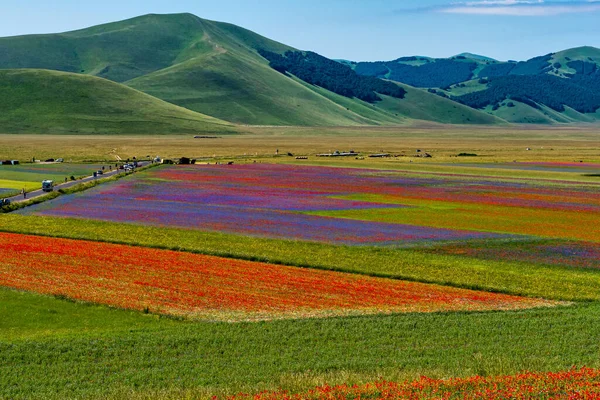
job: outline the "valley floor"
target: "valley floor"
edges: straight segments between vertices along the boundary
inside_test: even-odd
[[[152,399],[210,398],[284,390],[309,399],[308,391],[318,386],[393,381],[485,377],[491,386],[512,378],[495,378],[531,370],[540,382],[558,372],[573,391],[595,388],[600,367],[600,290],[600,130],[592,128],[513,128],[415,127],[358,129],[250,128],[241,136],[196,139],[191,136],[100,136],[0,135],[0,159],[65,158],[64,172],[134,157],[196,158],[200,165],[163,165],[75,194],[70,194],[0,217],[0,399]],[[48,171],[0,166],[0,182],[33,182]],[[338,150],[355,150],[362,155],[345,158],[315,157]],[[375,153],[390,153],[390,158],[369,158]]]
[[[282,159],[289,152],[295,155],[312,155],[340,150],[352,150],[368,153],[384,152],[401,155],[412,156],[418,150],[431,153],[435,159],[425,161],[465,161],[454,157],[462,152],[478,154],[478,158],[465,160],[480,162],[508,161],[579,160],[600,160],[600,126],[532,127],[489,127],[455,126],[426,124],[409,127],[313,128],[291,127],[243,127],[239,135],[209,135],[215,137],[194,139],[194,135],[34,135],[0,134],[0,159],[29,160],[33,157],[42,160],[50,158],[63,158],[67,161],[80,162],[107,162],[136,157],[159,156],[166,158],[178,158],[184,156],[195,158],[231,157],[243,159],[262,158],[274,159],[277,149]]]

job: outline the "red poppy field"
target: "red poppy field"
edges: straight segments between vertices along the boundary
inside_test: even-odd
[[[250,399],[257,400],[327,400],[362,399],[408,399],[412,400],[425,399],[462,399],[466,400],[477,399],[542,399],[553,400],[600,399],[600,370],[587,368],[582,368],[554,373],[544,373],[524,372],[513,376],[456,378],[444,380],[432,379],[425,377],[415,381],[399,383],[382,381],[361,385],[321,386],[307,392],[298,394],[290,394],[286,392],[264,392],[253,396],[241,394],[230,398],[230,400]]]
[[[290,267],[186,253],[93,242],[0,233],[0,285],[12,288],[64,296],[75,299],[129,309],[141,310],[190,318],[228,321],[315,317],[362,314],[450,311],[513,310],[554,305],[558,303],[534,299],[357,275]]]

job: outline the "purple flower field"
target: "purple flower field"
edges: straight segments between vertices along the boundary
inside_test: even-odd
[[[449,241],[506,237],[498,234],[387,223],[361,221],[306,215],[300,212],[308,211],[364,209],[393,207],[398,208],[403,206],[336,199],[331,196],[345,196],[357,193],[387,193],[398,188],[419,190],[441,184],[440,180],[407,178],[396,176],[378,175],[366,170],[255,164],[235,166],[183,166],[161,167],[112,184],[108,184],[73,196],[65,196],[20,212],[28,214],[81,218],[197,229],[266,237],[318,241],[347,245],[399,244],[423,241]]]
[[[488,243],[482,244],[472,243],[443,245],[434,247],[426,251],[438,254],[458,255],[477,258],[485,260],[496,260],[501,259],[522,261],[537,264],[592,269],[600,269],[600,247],[596,243],[565,241],[524,241],[504,242],[500,244],[492,244]]]

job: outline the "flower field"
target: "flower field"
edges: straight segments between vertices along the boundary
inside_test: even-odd
[[[372,194],[422,191],[427,196],[431,188],[444,183],[435,179],[419,179],[376,174],[368,170],[255,164],[234,166],[188,166],[166,167],[147,172],[131,179],[86,192],[76,196],[66,197],[21,212],[28,214],[69,217],[181,227],[268,237],[318,241],[353,245],[413,243],[426,241],[463,240],[505,237],[507,235],[464,229],[450,229],[414,224],[371,222],[305,214],[309,212],[329,212],[353,210],[398,209],[400,205],[343,199],[341,197],[362,193]]]
[[[594,269],[600,269],[600,246],[595,243],[555,240],[557,241],[514,241],[493,243],[487,242],[443,245],[424,250],[429,253],[466,256],[486,260],[496,260],[501,259],[526,261],[531,263],[544,265]]]
[[[466,264],[499,260],[522,262],[532,266],[579,268],[598,270],[600,266],[600,227],[597,216],[600,209],[600,192],[597,185],[563,181],[543,181],[532,179],[496,179],[471,175],[408,173],[380,170],[263,164],[213,165],[165,166],[141,173],[127,179],[19,211],[23,214],[87,219],[225,233],[264,238],[303,240],[337,245],[410,247],[431,255],[463,256]],[[510,285],[492,283],[493,287],[516,294],[531,293],[515,278]],[[553,293],[549,298],[565,298],[549,286],[543,293]],[[489,287],[488,281],[482,276],[474,287]],[[418,274],[406,271],[400,276],[413,278]],[[440,282],[455,282],[454,278],[445,278]],[[563,167],[572,169],[582,167],[576,164]]]
[[[105,397],[110,398],[202,398],[240,394],[231,399],[405,399],[598,398],[600,379],[598,355],[600,266],[599,186],[592,177],[570,182],[563,170],[579,175],[594,166],[521,165],[530,175],[477,175],[474,168],[440,173],[418,169],[417,161],[406,171],[265,164],[162,166],[111,183],[2,216],[0,232],[0,397],[15,398]],[[369,384],[313,387],[324,382],[373,382]],[[422,375],[473,378],[401,380]],[[540,172],[557,168],[556,179],[543,181],[551,173]],[[589,365],[590,369],[567,369],[574,365]],[[555,374],[517,371],[563,371]]]
[[[230,400],[239,399],[270,400],[338,400],[367,398],[372,399],[526,399],[571,399],[600,399],[600,370],[588,368],[582,368],[554,373],[543,373],[525,372],[512,376],[459,378],[444,380],[432,379],[425,377],[415,381],[399,383],[381,381],[363,385],[357,385],[321,386],[307,392],[298,394],[289,394],[285,392],[264,392],[253,396],[241,394],[230,398]]]
[[[68,297],[123,308],[202,319],[231,321],[313,317],[341,315],[412,312],[498,310],[513,310],[556,305],[560,303],[555,302],[417,283],[282,266],[185,253],[92,242],[9,234],[0,234],[0,286]]]
[[[543,181],[532,179],[496,179],[471,175],[408,173],[379,170],[262,164],[167,166],[145,172],[134,177],[73,196],[64,196],[51,202],[20,211],[24,214],[79,218],[230,233],[259,237],[316,241],[330,244],[429,247],[438,243],[439,253],[489,260],[517,260],[537,264],[573,267],[596,268],[600,267],[600,225],[596,222],[600,207],[599,185],[564,181]],[[592,168],[591,164],[544,163],[533,167]],[[552,243],[540,244],[540,239],[552,239]]]

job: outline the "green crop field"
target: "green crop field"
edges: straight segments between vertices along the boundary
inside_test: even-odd
[[[76,179],[89,176],[104,167],[108,170],[108,164],[104,163],[92,164],[76,164],[68,163],[46,164],[35,164],[22,164],[14,166],[0,166],[0,190],[4,190],[0,197],[12,194],[25,188],[27,190],[36,190],[41,188],[41,182],[44,180],[52,180],[56,182],[61,182],[72,177]]]
[[[524,370],[562,370],[578,364],[598,368],[599,308],[596,304],[556,309],[498,313],[459,313],[424,315],[407,315],[231,324],[186,323],[145,315],[0,289],[0,346],[3,356],[0,361],[0,389],[3,397],[12,399],[81,397],[86,398],[171,398],[204,397],[281,388],[296,391],[324,383],[360,383],[383,377],[397,380],[418,378],[421,374],[436,377],[509,374]]]

